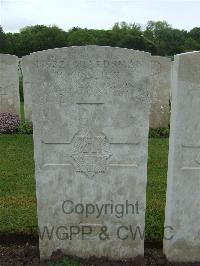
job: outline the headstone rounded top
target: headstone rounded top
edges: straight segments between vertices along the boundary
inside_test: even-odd
[[[192,51],[190,52],[183,53],[177,54],[176,53],[175,57],[182,57],[185,56],[183,57],[187,56],[198,55],[199,54],[200,56],[200,51]]]
[[[88,45],[84,46],[73,46],[57,48],[49,49],[35,52],[31,53],[30,54],[30,55],[34,55],[52,52],[66,51],[70,49],[84,50],[94,48],[92,49],[99,50],[103,50],[107,49],[118,50],[130,53],[137,53],[146,54],[150,55],[150,53],[148,52],[137,50],[125,48],[117,47],[105,46],[91,45]]]
[[[0,57],[5,57],[6,58],[10,57],[11,58],[16,58],[14,59],[19,58],[15,55],[7,54],[0,53]]]
[[[192,51],[194,52],[189,52],[176,55],[175,57],[174,72],[178,72],[177,73],[179,77],[179,81],[183,81],[189,83],[187,82],[194,83],[200,83],[199,63],[200,55],[200,51]]]

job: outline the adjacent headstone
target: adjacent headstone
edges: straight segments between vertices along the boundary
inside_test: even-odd
[[[149,116],[150,101],[149,97],[151,64],[151,55],[144,52],[118,48],[91,46],[53,49],[32,54],[33,61],[31,71],[33,88],[33,114],[37,196],[38,222],[40,232],[44,232],[45,228],[52,232],[51,239],[45,234],[40,237],[40,253],[42,258],[49,258],[53,251],[60,249],[67,254],[83,257],[95,256],[100,257],[105,256],[113,259],[132,258],[143,255],[143,233],[145,225],[145,213]]]
[[[170,93],[170,104],[171,106],[172,98],[172,88],[173,76],[174,74],[173,73],[175,70],[174,66],[172,65],[174,65],[174,61],[171,61],[171,80]]]
[[[3,113],[9,113],[13,114],[20,115],[20,107],[19,88],[18,65],[18,59],[16,56],[7,54],[0,54],[0,112]]]
[[[152,101],[150,113],[150,128],[169,127],[170,111],[169,107],[170,97],[171,75],[171,61],[169,58],[158,56],[152,56],[152,76],[151,74],[152,80]]]
[[[31,81],[30,83],[31,76],[30,69],[31,59],[31,55],[27,55],[27,56],[22,57],[21,63],[23,78],[23,84],[24,102],[24,112],[25,120],[30,121],[32,121],[32,98]]]
[[[182,54],[175,56],[175,60],[173,66],[172,99],[171,128],[169,151],[168,182],[167,180],[167,198],[165,216],[165,226],[166,230],[164,242],[164,253],[170,261],[200,261],[200,226],[199,228],[200,215],[200,129],[200,52],[192,52],[190,53]]]

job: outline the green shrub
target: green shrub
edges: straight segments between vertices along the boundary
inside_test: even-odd
[[[24,121],[20,121],[20,124],[19,124],[17,132],[20,134],[32,134],[33,132],[33,127],[32,122]]]
[[[155,128],[157,129],[153,128],[150,128],[149,131],[149,138],[169,138],[170,128],[168,127],[166,128]]]

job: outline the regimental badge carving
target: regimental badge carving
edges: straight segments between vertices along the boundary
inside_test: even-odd
[[[71,156],[73,159],[74,164],[75,168],[75,171],[85,173],[86,177],[92,178],[95,174],[99,173],[103,173],[106,171],[107,167],[107,161],[112,154],[109,150],[109,144],[106,137],[103,133],[96,132],[92,129],[90,128],[86,128],[88,129],[83,129],[78,132],[74,137],[72,143],[72,147]]]

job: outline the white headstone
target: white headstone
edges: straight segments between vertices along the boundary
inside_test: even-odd
[[[33,108],[34,142],[36,173],[38,221],[40,232],[44,231],[46,226],[52,233],[52,240],[48,239],[47,234],[40,241],[40,253],[42,258],[49,258],[54,250],[60,249],[67,254],[83,257],[94,256],[98,257],[105,256],[113,259],[132,258],[143,255],[143,233],[145,225],[148,135],[150,102],[149,97],[151,62],[150,54],[143,52],[118,48],[92,46],[63,48],[39,52],[32,55],[33,63],[31,71],[33,88]],[[87,207],[90,214],[86,213]],[[71,211],[71,215],[66,213]],[[101,211],[100,215],[98,207]]]
[[[199,228],[200,215],[200,129],[200,52],[193,52],[184,54],[176,55],[173,66],[172,97],[171,129],[169,149],[168,175],[167,188],[167,198],[165,216],[165,224],[166,230],[164,242],[164,252],[170,261],[200,261],[200,226]]]
[[[3,113],[9,113],[17,115],[20,115],[20,105],[19,90],[19,86],[18,65],[18,57],[14,56],[15,55],[4,54],[0,54],[0,112]]]
[[[25,120],[30,121],[32,121],[32,98],[31,81],[30,83],[31,77],[30,69],[31,59],[31,55],[27,55],[27,56],[22,57],[21,63],[22,69],[23,79],[23,83],[24,101],[24,110]]]
[[[150,128],[168,127],[169,125],[170,110],[169,109],[170,94],[171,78],[171,61],[169,58],[158,56],[152,56],[152,101],[150,113]]]

